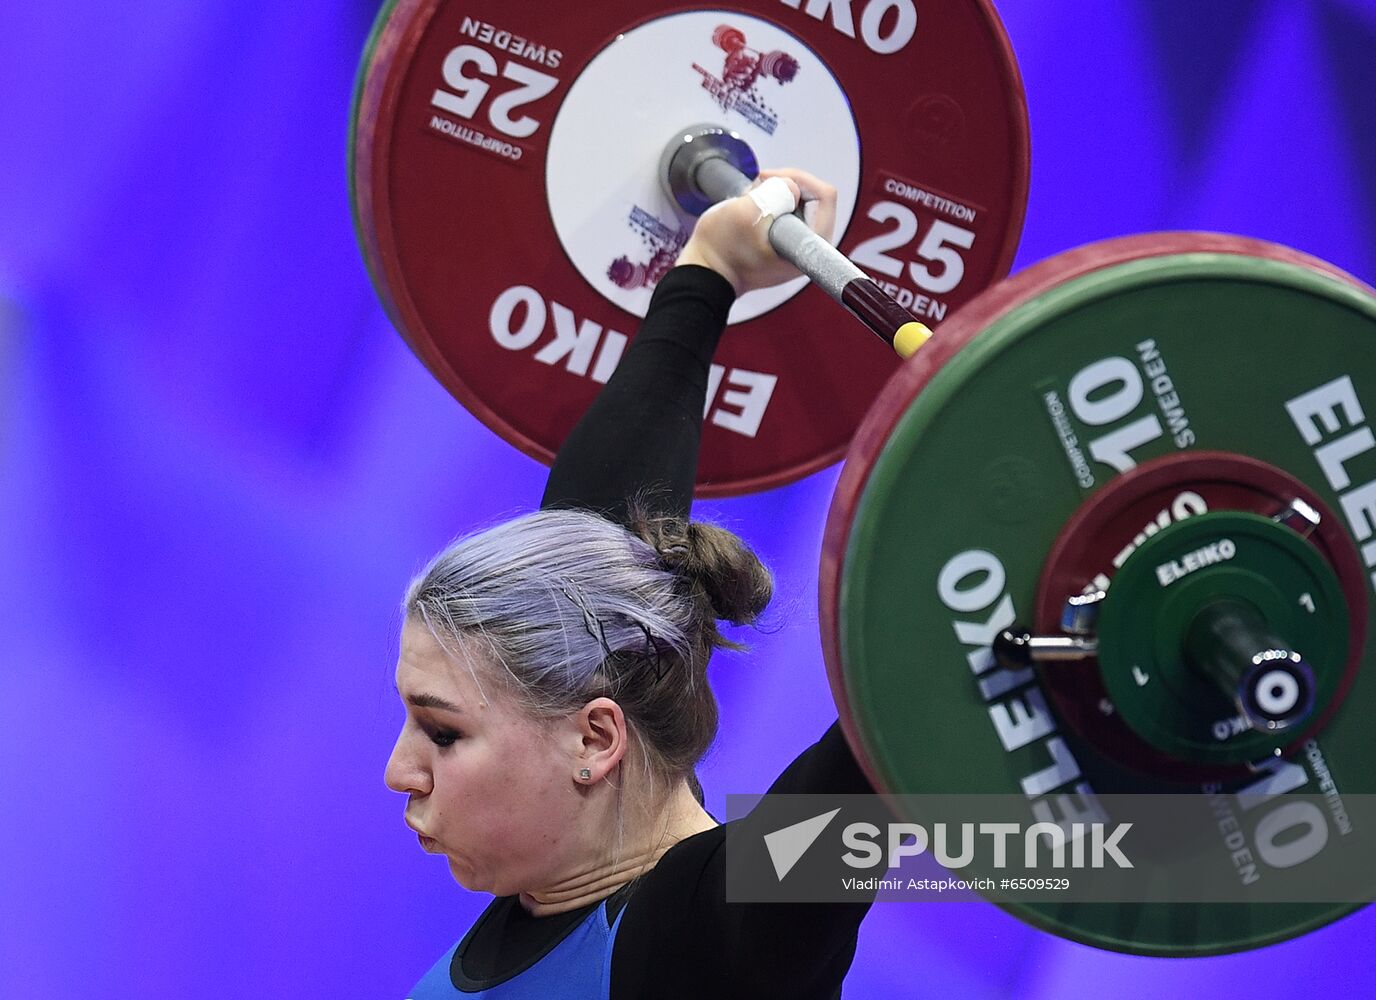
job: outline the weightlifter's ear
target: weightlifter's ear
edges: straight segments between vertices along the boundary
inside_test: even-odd
[[[625,754],[628,746],[628,732],[625,717],[619,705],[611,698],[599,697],[588,702],[576,713],[575,722],[579,741],[578,758],[574,768],[581,783],[596,783],[617,767]]]

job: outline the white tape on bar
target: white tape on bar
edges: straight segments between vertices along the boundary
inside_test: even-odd
[[[761,214],[756,223],[771,218],[776,218],[793,212],[797,205],[797,201],[784,179],[780,177],[771,177],[748,192]]]

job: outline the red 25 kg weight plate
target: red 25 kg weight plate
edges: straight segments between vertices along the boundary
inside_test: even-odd
[[[677,129],[710,121],[737,130],[763,166],[802,166],[839,187],[838,245],[930,326],[1007,272],[1016,247],[1028,188],[1028,133],[1021,81],[1003,29],[987,0],[860,0],[826,7],[794,0],[651,11],[627,0],[578,7],[429,0],[394,0],[380,14],[362,66],[354,113],[352,176],[358,235],[379,296],[412,349],[443,384],[486,424],[532,457],[547,462],[619,360],[653,289],[693,226],[661,188],[658,157]],[[897,359],[801,280],[741,297],[712,372],[699,480],[701,496],[772,488],[837,460]]]

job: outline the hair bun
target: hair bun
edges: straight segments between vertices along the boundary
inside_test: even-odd
[[[636,532],[654,547],[665,566],[689,581],[700,591],[710,605],[715,618],[737,624],[749,624],[756,620],[772,598],[772,576],[755,554],[736,534],[719,527],[701,522],[684,522],[680,518],[637,518]]]
[[[713,525],[693,522],[687,525],[689,558],[684,570],[703,587],[718,618],[737,624],[747,624],[756,620],[772,598],[772,577],[754,552],[736,534]]]

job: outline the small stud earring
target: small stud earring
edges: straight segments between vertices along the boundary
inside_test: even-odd
[[[590,769],[585,767],[579,770],[578,774],[579,780],[590,780],[592,776]]]

